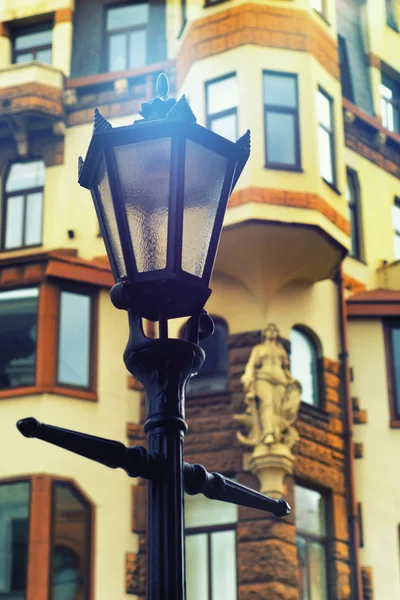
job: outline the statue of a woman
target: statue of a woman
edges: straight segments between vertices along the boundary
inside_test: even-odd
[[[276,325],[270,323],[263,332],[263,342],[255,346],[252,351],[241,380],[244,388],[247,407],[244,415],[235,415],[235,419],[248,427],[250,431],[247,437],[238,433],[239,440],[246,445],[255,446],[262,444],[270,445],[274,443],[285,443],[290,449],[298,438],[298,434],[292,425],[296,420],[301,398],[301,385],[298,381],[293,379],[289,370],[289,359],[286,351],[279,341],[279,331]]]

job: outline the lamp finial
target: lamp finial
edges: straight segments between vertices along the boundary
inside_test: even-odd
[[[165,100],[168,98],[168,94],[170,89],[170,86],[169,81],[167,75],[163,72],[161,72],[158,76],[156,86],[157,93],[159,97],[163,100]]]

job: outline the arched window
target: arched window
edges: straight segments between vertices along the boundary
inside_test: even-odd
[[[308,404],[315,405],[319,405],[319,381],[318,354],[316,344],[310,335],[303,330],[297,327],[293,327],[291,333],[290,339],[291,345],[291,371],[292,375],[295,379],[299,380],[302,386],[302,401]]]
[[[4,209],[4,219],[2,241],[2,249],[7,250],[40,245],[42,241],[43,201],[43,195],[45,179],[45,166],[42,160],[33,161],[13,164],[9,170],[5,180]]]
[[[206,355],[206,359],[198,374],[191,379],[187,389],[188,393],[192,394],[213,393],[228,390],[228,353],[227,344],[228,328],[226,322],[222,319],[213,316],[215,327],[214,335],[201,341],[200,344]]]

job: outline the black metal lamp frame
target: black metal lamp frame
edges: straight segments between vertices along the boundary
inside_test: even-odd
[[[285,500],[269,498],[216,473],[209,473],[203,466],[184,463],[183,458],[184,435],[187,430],[184,409],[184,397],[185,387],[190,378],[197,373],[206,357],[198,341],[213,334],[213,321],[202,308],[209,294],[208,283],[212,270],[225,208],[231,190],[236,183],[250,152],[250,137],[249,132],[234,144],[193,124],[190,108],[185,100],[176,103],[167,96],[168,86],[161,76],[160,97],[142,105],[142,115],[149,120],[165,118],[165,122],[158,123],[157,131],[179,127],[180,112],[184,112],[186,121],[191,121],[191,134],[194,139],[199,135],[204,145],[209,135],[220,139],[215,142],[236,157],[236,170],[226,177],[224,184],[226,188],[217,212],[202,280],[183,272],[180,268],[179,240],[171,239],[171,247],[176,256],[171,263],[173,269],[160,279],[160,273],[147,276],[156,278],[150,295],[144,293],[138,302],[141,274],[136,272],[132,262],[132,272],[122,277],[118,274],[109,241],[105,235],[106,246],[117,283],[111,289],[111,299],[115,307],[128,311],[130,335],[124,354],[124,362],[129,372],[143,384],[146,394],[146,419],[144,427],[148,440],[148,450],[139,446],[128,448],[121,443],[40,423],[33,418],[21,419],[16,426],[25,437],[35,437],[110,467],[124,469],[130,477],[141,477],[148,480],[148,600],[186,600],[185,581],[184,490],[189,494],[203,493],[206,497],[242,505],[270,512],[279,518],[289,514],[290,508]],[[90,188],[90,165],[97,165],[98,161],[93,155],[99,152],[99,143],[105,143],[110,125],[96,112],[95,119],[95,133],[89,149],[86,168],[81,158],[79,162],[80,183]],[[168,339],[168,317],[192,315],[187,323],[185,339]],[[143,332],[142,317],[159,321],[159,339],[149,339]],[[115,214],[120,230],[121,246],[129,237],[124,214],[115,207]],[[134,260],[131,241],[123,249],[125,267]],[[103,231],[107,234],[101,208],[94,197],[96,208]],[[143,123],[134,135],[142,136],[151,123]],[[163,294],[169,295],[170,307],[163,307]],[[147,307],[147,299],[153,300]]]

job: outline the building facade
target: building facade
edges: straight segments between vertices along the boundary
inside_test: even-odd
[[[168,74],[172,96],[185,94],[199,123],[234,141],[248,129],[252,132],[252,154],[228,205],[207,308],[217,324],[214,336],[203,343],[208,357],[202,371],[190,383],[186,396],[187,433],[184,457],[260,490],[260,478],[250,469],[249,451],[237,437],[243,428],[235,417],[246,407],[242,378],[253,347],[261,343],[267,322],[276,325],[292,376],[302,385],[293,468],[284,481],[284,493],[294,511],[282,521],[255,510],[218,504],[198,496],[186,499],[187,600],[297,600],[394,599],[400,594],[400,493],[396,484],[400,415],[400,5],[397,0],[181,0],[134,2],[93,0],[0,0],[0,457],[0,595],[6,600],[108,600],[146,597],[146,485],[42,442],[23,439],[14,426],[17,420],[31,415],[44,422],[132,444],[143,444],[144,390],[126,371],[122,358],[128,335],[126,314],[112,307],[108,294],[113,281],[90,195],[77,184],[77,157],[85,154],[91,136],[94,107],[116,127],[137,120],[141,103],[153,97],[159,72]],[[184,319],[171,322],[171,335],[180,336]],[[148,335],[157,335],[157,327],[147,322]]]

